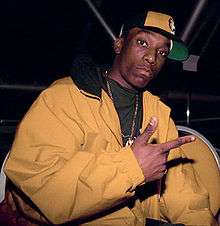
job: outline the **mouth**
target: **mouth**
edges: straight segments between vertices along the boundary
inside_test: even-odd
[[[149,78],[153,78],[153,72],[151,68],[149,67],[142,66],[138,66],[137,69],[139,73],[140,77],[144,77],[147,78],[145,77]]]

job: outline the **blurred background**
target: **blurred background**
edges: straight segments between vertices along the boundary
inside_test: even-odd
[[[194,129],[206,137],[218,151],[220,147],[220,91],[219,87],[220,79],[220,18],[219,14],[220,0],[189,0],[181,1],[171,0],[167,1],[161,0],[138,0],[134,1],[106,0],[83,0],[49,1],[8,0],[0,2],[1,18],[0,55],[0,143],[1,153],[7,152],[13,139],[16,127],[23,116],[40,92],[55,80],[68,75],[74,69],[72,64],[79,54],[84,53],[89,54],[98,66],[110,66],[114,56],[112,48],[113,42],[112,37],[101,24],[92,10],[89,2],[97,9],[115,36],[119,34],[123,20],[132,13],[142,12],[146,9],[158,10],[170,14],[175,18],[176,26],[176,32],[188,45],[191,56],[185,63],[179,63],[169,60],[157,79],[150,84],[149,90],[160,97],[168,105],[172,108],[172,116],[177,125],[183,125]]]

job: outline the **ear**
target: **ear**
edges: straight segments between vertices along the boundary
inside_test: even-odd
[[[116,54],[120,54],[122,48],[124,43],[124,39],[122,38],[117,38],[114,42],[114,50]]]

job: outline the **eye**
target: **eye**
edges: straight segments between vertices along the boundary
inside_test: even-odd
[[[167,57],[169,53],[169,51],[167,50],[158,50],[158,55],[160,55],[164,57]]]
[[[143,40],[138,39],[137,41],[138,45],[140,45],[147,48],[149,46],[147,42]]]

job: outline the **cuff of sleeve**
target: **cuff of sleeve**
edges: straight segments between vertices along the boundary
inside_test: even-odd
[[[120,164],[119,163],[120,167],[119,168],[122,173],[126,173],[132,185],[131,191],[132,190],[133,190],[138,186],[144,183],[145,181],[145,179],[142,171],[135,157],[131,148],[129,147],[124,147],[123,149],[122,147],[120,154],[115,158],[119,158]]]

